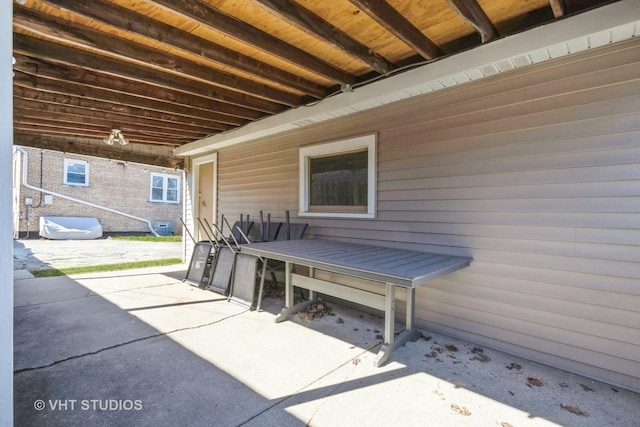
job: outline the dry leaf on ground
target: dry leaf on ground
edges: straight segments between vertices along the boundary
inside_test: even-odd
[[[332,310],[326,303],[318,302],[320,303],[311,304],[305,309],[298,313],[299,317],[303,322],[307,322],[316,319],[321,318],[327,315],[330,315]]]
[[[470,416],[471,414],[471,412],[465,407],[461,407],[455,404],[453,404],[450,406],[453,411],[460,415],[466,416]]]
[[[561,408],[567,411],[577,415],[584,416],[590,416],[586,412],[582,410],[578,407],[567,405],[560,404]]]
[[[528,378],[527,378],[529,386],[530,385],[532,385],[538,387],[542,386],[544,383],[540,380],[536,378],[530,377]]]
[[[579,383],[579,384],[582,388],[585,391],[589,392],[593,392],[594,390],[588,386],[587,386],[583,384]]]
[[[469,360],[476,360],[485,363],[489,362],[491,359],[486,355],[484,353],[483,349],[475,347],[470,351],[475,355]]]

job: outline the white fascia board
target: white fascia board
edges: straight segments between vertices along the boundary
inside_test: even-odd
[[[623,0],[570,18],[564,19],[489,43],[378,81],[356,89],[352,92],[341,93],[308,106],[299,107],[263,119],[225,133],[218,134],[186,144],[174,150],[177,156],[197,156],[230,146],[362,111],[405,99],[486,77],[492,75],[612,43],[640,36],[640,0]]]

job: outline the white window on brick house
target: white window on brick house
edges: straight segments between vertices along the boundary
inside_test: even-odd
[[[306,216],[356,218],[375,218],[376,196],[376,135],[372,134],[349,139],[299,148],[299,155],[300,167],[299,171],[300,191],[299,199],[300,203],[299,216]]]
[[[151,173],[150,198],[151,201],[156,202],[179,203],[180,193],[179,195],[180,178],[175,176],[158,173]]]
[[[65,185],[80,186],[89,186],[89,166],[88,162],[80,160],[72,159],[64,159],[64,181],[63,181]]]

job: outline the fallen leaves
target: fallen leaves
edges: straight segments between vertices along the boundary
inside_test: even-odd
[[[528,377],[527,379],[528,383],[529,386],[533,386],[540,387],[544,385],[544,383],[540,380],[536,378],[532,377]]]
[[[431,347],[432,351],[426,354],[425,353],[425,357],[431,358],[435,358],[441,354],[445,351],[444,348],[443,348],[439,346],[433,346]]]
[[[475,347],[470,351],[475,355],[469,360],[476,360],[485,363],[489,362],[491,360],[488,356],[484,354],[484,350],[480,348],[476,347]]]
[[[325,316],[330,315],[332,310],[329,306],[322,302],[319,302],[314,304],[310,304],[307,308],[303,310],[298,313],[300,319],[304,322],[308,322],[315,319],[321,318]]]
[[[471,412],[465,407],[460,407],[460,406],[456,404],[452,404],[450,407],[454,412],[460,415],[466,416],[470,416],[471,414]]]
[[[589,417],[588,413],[587,413],[576,406],[565,405],[561,404],[561,408],[569,412],[580,416],[584,416]]]
[[[583,384],[579,383],[579,384],[582,388],[584,391],[589,392],[593,392],[594,390],[588,386],[587,386]]]
[[[522,366],[519,364],[514,362],[509,365],[506,366],[507,369],[512,370],[516,370],[518,371],[522,369]]]

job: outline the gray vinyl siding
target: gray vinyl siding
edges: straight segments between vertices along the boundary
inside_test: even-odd
[[[298,147],[370,133],[378,133],[378,196],[376,220],[297,219],[311,224],[307,235],[474,257],[471,267],[435,281],[417,290],[417,314],[419,326],[510,352],[640,391],[640,39],[575,55],[400,102],[330,122],[220,150],[218,168],[219,212],[233,217],[244,212],[256,217],[260,209],[282,219],[285,210],[298,214]]]

